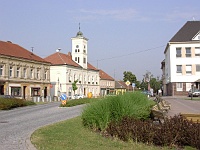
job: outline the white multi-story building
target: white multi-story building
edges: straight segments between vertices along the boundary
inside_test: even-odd
[[[163,94],[166,95],[172,95],[170,96],[179,95],[187,95],[187,93],[191,88],[193,86],[197,88],[200,88],[199,84],[200,74],[200,21],[188,21],[172,38],[167,44],[167,45],[164,52],[165,56],[165,60],[161,63],[162,65],[161,69],[163,70]]]
[[[89,92],[93,93],[94,98],[100,95],[100,88],[99,84],[100,84],[99,70],[87,62],[87,52],[88,54],[87,43],[88,39],[84,37],[82,32],[79,29],[79,31],[76,36],[76,37],[71,38],[72,42],[72,52],[68,52],[68,54],[61,53],[59,48],[57,52],[45,58],[46,61],[51,62],[50,72],[51,90],[51,95],[59,97],[61,93],[65,93],[68,97],[69,96],[76,94],[84,94],[86,97]],[[77,85],[78,89],[74,92],[72,87],[72,83],[76,82],[74,81],[78,81],[76,85]]]

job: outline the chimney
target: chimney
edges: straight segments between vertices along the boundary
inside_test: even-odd
[[[60,52],[61,48],[57,48],[59,49],[56,49],[56,52]]]
[[[72,57],[71,52],[68,52],[68,56],[72,59]]]

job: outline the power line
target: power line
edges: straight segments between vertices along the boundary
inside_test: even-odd
[[[156,49],[159,48],[166,46],[167,45],[162,45],[157,47],[151,48],[144,50],[139,51],[127,54],[116,56],[105,58],[96,60],[97,62],[105,60],[113,59],[127,56],[140,53],[148,51],[151,51]],[[92,62],[96,61],[94,60],[95,61],[90,61]]]

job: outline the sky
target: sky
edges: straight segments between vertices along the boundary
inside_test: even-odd
[[[56,52],[56,49],[61,48],[61,52],[66,54],[71,51],[71,38],[76,36],[79,29],[80,22],[80,29],[84,36],[89,39],[88,44],[88,62],[99,69],[101,69],[117,80],[123,80],[123,72],[128,71],[132,72],[138,80],[142,80],[146,72],[150,72],[155,77],[162,77],[161,63],[164,59],[164,51],[166,46],[169,41],[187,21],[200,20],[200,0],[150,0],[93,0],[20,0],[0,0],[0,41],[11,41],[31,51],[33,46],[33,52],[40,57],[44,58]]]

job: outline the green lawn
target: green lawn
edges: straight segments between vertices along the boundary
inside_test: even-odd
[[[86,128],[84,128],[81,122],[81,117],[77,117],[72,119],[58,123],[40,128],[33,133],[31,137],[31,141],[35,146],[38,150],[65,150],[63,149],[72,150],[92,150],[96,149],[103,150],[105,149],[110,150],[123,150],[121,149],[128,150],[160,150],[161,148],[160,148],[152,146],[148,146],[141,143],[137,144],[133,142],[127,142],[127,143],[120,141],[116,139],[110,140],[112,139],[105,138],[98,134],[93,132]],[[168,148],[163,148],[161,149],[166,149]]]

